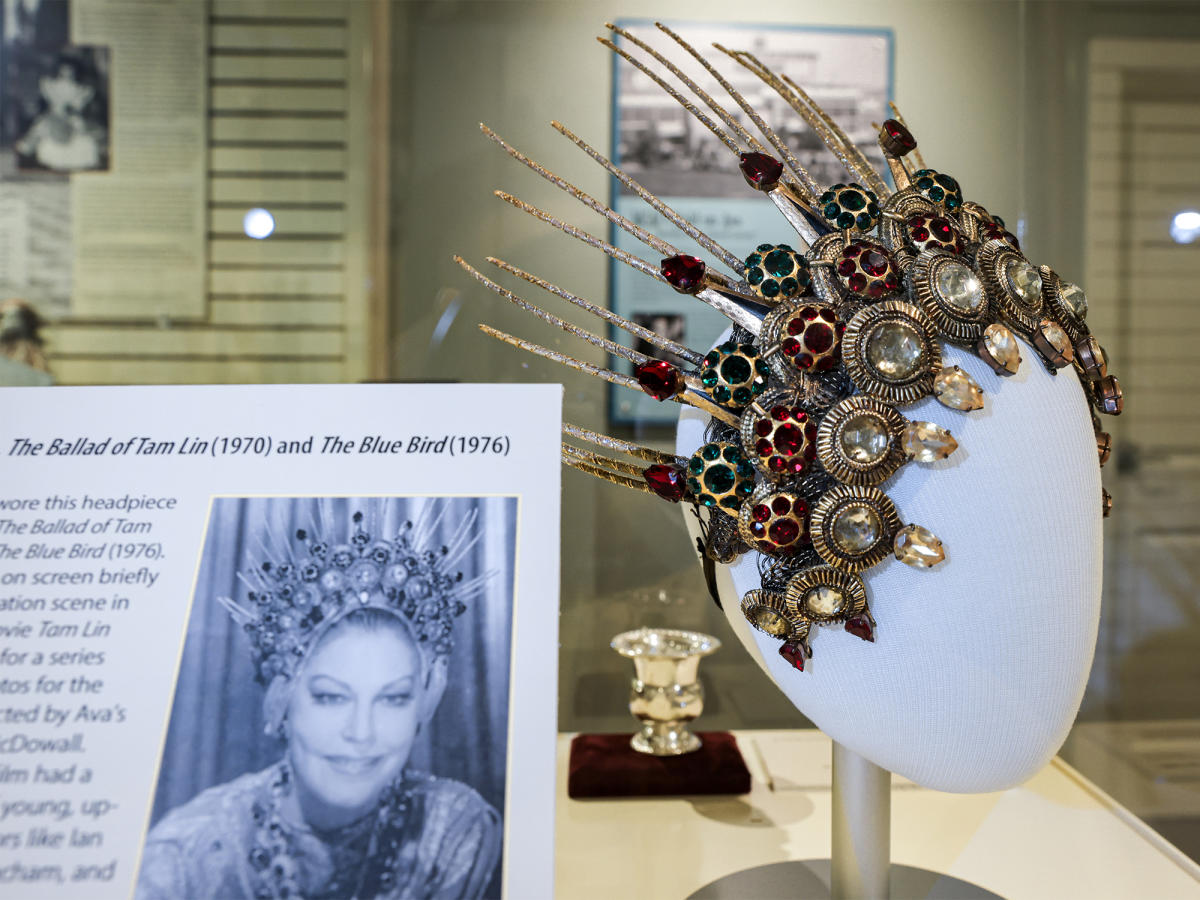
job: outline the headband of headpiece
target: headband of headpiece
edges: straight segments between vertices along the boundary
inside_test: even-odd
[[[436,530],[446,510],[445,504],[428,504],[415,522],[407,519],[392,538],[380,535],[382,521],[373,521],[365,528],[363,511],[353,512],[346,525],[297,529],[291,541],[273,540],[269,530],[261,546],[276,545],[271,557],[238,575],[248,589],[243,605],[226,598],[219,598],[250,639],[257,680],[266,685],[279,675],[290,678],[325,632],[356,610],[375,609],[393,614],[408,627],[423,654],[436,659],[449,654],[453,646],[453,621],[467,609],[464,601],[480,591],[489,576],[484,574],[466,580],[456,566],[478,538],[474,510],[454,529],[454,538],[447,544],[437,544]],[[371,506],[372,520],[381,520],[377,506]]]
[[[873,642],[876,626],[859,573],[890,555],[914,567],[930,567],[945,559],[941,542],[928,528],[903,521],[881,485],[907,462],[930,463],[948,456],[958,447],[950,432],[933,423],[908,420],[899,410],[931,395],[948,408],[968,412],[982,408],[982,389],[966,371],[942,363],[942,341],[974,350],[999,376],[1018,372],[1022,337],[1050,372],[1073,364],[1090,402],[1100,464],[1107,462],[1111,442],[1094,413],[1121,413],[1122,393],[1086,323],[1085,292],[1048,269],[1031,265],[1001,219],[964,197],[956,179],[926,167],[899,112],[876,128],[894,190],[834,121],[793,80],[776,75],[751,53],[714,46],[777,93],[820,138],[849,174],[848,182],[819,187],[782,139],[712,64],[668,27],[656,26],[714,77],[771,146],[762,145],[725,107],[652,47],[618,26],[607,26],[674,76],[718,121],[626,49],[602,38],[604,44],[652,79],[736,155],[747,186],[766,195],[795,230],[800,252],[787,243],[762,242],[744,259],[722,247],[560,123],[552,126],[735,274],[731,278],[647,231],[517,151],[484,125],[483,132],[516,159],[662,255],[656,266],[501,191],[501,199],[653,278],[720,311],[733,325],[731,338],[705,354],[684,346],[497,258],[489,263],[584,309],[684,362],[684,369],[586,331],[535,306],[455,258],[473,277],[518,307],[633,364],[633,376],[602,368],[481,325],[492,337],[608,381],[701,410],[712,416],[707,441],[686,459],[566,424],[563,431],[573,438],[650,463],[647,467],[564,443],[563,463],[611,482],[711,510],[704,540],[707,560],[727,563],[752,549],[761,553],[761,588],[746,593],[740,608],[754,627],[781,640],[780,654],[800,671],[810,657],[812,626],[835,626]],[[1112,500],[1104,490],[1100,506],[1107,517]]]

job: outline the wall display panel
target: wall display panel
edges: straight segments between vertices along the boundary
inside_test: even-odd
[[[612,159],[630,176],[728,250],[743,258],[762,242],[785,243],[794,232],[772,204],[746,186],[738,167],[738,157],[653,80],[614,55]],[[724,47],[752,52],[772,70],[797,82],[841,125],[877,168],[886,169],[874,139],[873,123],[887,118],[892,91],[892,36],[889,30],[667,23],[696,48]],[[724,317],[692,297],[679,294],[615,260],[611,265],[611,307],[623,316],[658,330],[664,324],[672,339],[692,348],[707,348],[728,324]],[[849,180],[839,164],[801,117],[753,73],[727,58],[715,59],[717,69],[779,135],[820,185]],[[626,32],[665,53],[702,89],[728,109],[743,126],[758,136],[753,124],[713,76],[672,45],[650,21],[620,22]],[[713,257],[663,218],[634,193],[614,180],[612,208],[688,253],[714,262]],[[677,412],[672,406],[621,388],[610,390],[610,417],[616,422],[673,423]],[[609,240],[620,249],[657,263],[659,258],[630,234],[613,226]],[[614,357],[615,370],[632,374],[632,363]],[[623,49],[639,53],[629,40],[617,34],[613,40]],[[644,353],[661,356],[664,352],[638,347]],[[668,76],[674,86],[687,93],[685,86]],[[616,338],[629,345],[632,339],[622,335]]]
[[[148,55],[137,52],[152,19],[132,20],[119,0],[74,0],[73,27],[105,38],[113,50],[114,161],[137,160],[118,182],[88,175],[41,176],[34,188],[63,190],[60,234],[43,244],[58,257],[54,263],[34,258],[26,267],[32,274],[65,282],[53,303],[40,293],[11,284],[2,293],[25,297],[52,320],[48,350],[52,372],[64,383],[359,381],[370,376],[378,362],[368,347],[367,322],[386,289],[383,279],[369,279],[371,233],[382,225],[370,220],[370,104],[374,102],[373,74],[387,54],[371,53],[374,22],[384,4],[315,0],[279,5],[255,0],[203,3],[180,0],[195,30],[175,33]],[[170,116],[149,107],[124,131],[130,147],[120,143],[120,99],[144,95],[175,110]],[[45,229],[14,214],[8,219],[40,241]],[[159,59],[187,33],[190,44],[167,60]],[[145,93],[130,78],[156,78],[155,90]],[[198,104],[183,125],[183,99]],[[8,206],[0,189],[0,228]],[[185,155],[190,181],[179,180]],[[186,231],[190,249],[177,245]]]

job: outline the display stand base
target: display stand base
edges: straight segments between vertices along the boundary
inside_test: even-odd
[[[702,747],[694,752],[679,756],[657,757],[634,751],[630,745],[631,734],[584,734],[576,736],[571,743],[568,780],[568,796],[573,799],[650,796],[711,795],[733,795],[750,793],[751,777],[733,736],[727,732],[699,732]]]
[[[708,884],[690,895],[686,900],[744,900],[751,897],[761,900],[828,900],[831,896],[831,864],[828,858],[778,863],[751,868],[732,873]],[[939,873],[904,865],[892,864],[889,870],[890,896],[899,900],[1004,900],[1001,896],[969,882]]]

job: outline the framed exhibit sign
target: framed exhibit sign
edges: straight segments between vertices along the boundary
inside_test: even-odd
[[[551,893],[556,689],[560,386],[365,385],[361,386],[4,389],[0,443],[9,475],[0,502],[0,679],[5,695],[0,754],[0,883],[21,897],[252,897],[547,896]],[[479,409],[465,429],[458,408]]]
[[[744,259],[761,242],[786,243],[796,234],[775,207],[747,187],[738,168],[738,157],[646,74],[614,54],[612,158],[632,178],[728,250]],[[752,52],[772,70],[800,85],[841,125],[877,168],[886,171],[871,124],[888,118],[887,105],[892,93],[892,32],[885,29],[840,29],[753,25],[668,23],[680,36],[702,51],[716,45]],[[611,308],[621,315],[702,353],[729,324],[721,314],[616,260],[610,262]],[[714,61],[718,69],[778,133],[819,184],[851,180],[780,96],[754,74],[728,58]],[[627,21],[618,24],[633,37],[658,49],[754,134],[754,125],[714,78],[679,49],[649,21]],[[615,179],[611,208],[687,253],[710,259],[710,255]],[[617,423],[674,423],[678,410],[647,395],[613,388],[610,392],[610,418]],[[612,225],[609,240],[620,249],[656,263],[660,260],[633,236]],[[671,84],[701,107],[705,106],[682,82],[662,71]],[[613,356],[613,369],[631,375],[632,364]],[[665,358],[664,352],[642,343],[636,350]],[[633,347],[632,338],[614,330],[613,339]],[[636,52],[627,39],[614,34],[617,46]]]

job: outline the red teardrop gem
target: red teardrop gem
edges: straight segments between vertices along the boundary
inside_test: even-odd
[[[844,630],[866,641],[874,642],[874,631],[870,620],[865,614],[850,618],[844,624]]]
[[[904,156],[916,148],[917,142],[908,129],[895,119],[886,119],[881,128],[881,142],[886,153],[894,157]]]
[[[783,166],[781,162],[766,154],[755,152],[748,152],[740,154],[740,168],[745,178],[749,184],[759,190],[768,191],[778,183],[783,173]]]
[[[695,293],[703,288],[706,267],[704,262],[697,257],[682,254],[666,258],[661,261],[660,268],[661,273],[671,286],[681,293]]]
[[[804,671],[804,664],[807,658],[803,645],[798,642],[788,641],[781,645],[779,652],[780,656],[796,669],[800,671]]]
[[[682,499],[685,493],[685,478],[682,471],[672,466],[655,464],[643,471],[643,477],[651,489],[659,496],[672,502],[677,502]]]
[[[684,386],[683,378],[681,372],[669,363],[662,360],[652,360],[635,367],[635,375],[639,384],[646,393],[660,401],[666,400],[680,393]]]

